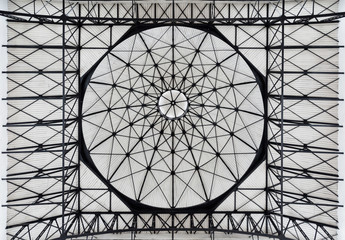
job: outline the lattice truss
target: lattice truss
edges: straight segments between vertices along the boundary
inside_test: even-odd
[[[336,239],[338,199],[337,188],[338,134],[338,58],[337,19],[345,15],[338,12],[338,2],[333,0],[311,1],[194,1],[189,3],[180,1],[49,1],[9,0],[9,11],[0,11],[1,15],[8,18],[8,66],[6,71],[8,82],[8,142],[7,157],[8,210],[7,233],[8,239],[96,239],[99,234],[129,235],[132,239],[146,233],[156,235],[169,233],[172,239],[179,234],[209,234],[226,238],[238,233],[281,239]]]

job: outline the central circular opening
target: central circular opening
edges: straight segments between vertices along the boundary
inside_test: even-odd
[[[188,101],[185,95],[181,92],[177,90],[169,90],[165,92],[164,92],[159,99],[158,104],[158,108],[161,114],[168,119],[172,120],[177,119],[178,119],[184,116],[188,109]]]

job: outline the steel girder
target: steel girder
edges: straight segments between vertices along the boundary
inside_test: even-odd
[[[0,14],[8,18],[10,35],[7,47],[11,58],[7,72],[10,85],[7,100],[10,113],[6,127],[13,136],[6,153],[13,163],[9,168],[7,181],[11,188],[7,206],[10,212],[8,220],[8,236],[12,239],[62,239],[106,233],[133,232],[132,233],[169,231],[174,238],[174,232],[236,232],[253,235],[275,237],[281,239],[335,239],[337,222],[334,212],[339,207],[335,188],[339,180],[335,163],[339,151],[334,137],[339,127],[336,111],[338,104],[337,89],[333,86],[338,79],[337,63],[331,59],[337,56],[338,41],[334,36],[337,26],[337,19],[345,15],[337,11],[337,2],[301,2],[287,6],[284,1],[265,3],[259,1],[241,2],[181,3],[177,1],[156,3],[135,2],[107,3],[64,1],[59,2],[29,1],[10,1],[11,11],[0,11]],[[267,153],[262,166],[266,179],[264,186],[240,186],[230,198],[233,202],[230,211],[195,212],[165,213],[156,212],[138,213],[118,210],[112,201],[117,197],[106,188],[84,186],[81,180],[81,169],[87,171],[81,160],[79,117],[77,109],[82,107],[79,100],[84,50],[103,53],[111,47],[120,36],[114,36],[120,26],[127,27],[137,25],[148,26],[152,24],[180,24],[213,25],[236,36],[231,41],[241,51],[257,51],[264,53],[265,68],[262,72],[265,76],[267,93],[268,125]],[[316,139],[291,141],[296,131],[307,128],[316,135]],[[53,86],[42,93],[31,88],[31,83],[39,84],[41,78],[47,79]],[[42,56],[49,55],[52,59],[46,66],[28,60],[30,56],[38,53]],[[89,211],[87,204],[101,205],[97,202],[100,197],[109,198],[109,204],[102,207],[103,211]],[[46,40],[28,38],[28,34],[33,28],[50,34]],[[299,30],[314,33],[317,39],[309,41],[300,41],[296,34]],[[313,106],[313,113],[305,116],[301,113],[290,115],[297,106]],[[309,81],[317,82],[318,86],[310,91],[298,90],[296,82],[304,84]],[[313,66],[303,67],[298,65],[300,60],[313,58],[304,54],[315,56],[318,60]],[[296,213],[297,205],[319,209],[312,214]],[[264,196],[265,205],[253,207],[251,211],[244,207],[254,204],[257,196]],[[34,132],[42,128],[51,135],[45,139],[35,139]],[[29,185],[35,182],[50,181],[44,189],[32,190]],[[303,189],[296,186],[296,181],[312,182],[316,185],[311,189]],[[35,103],[44,103],[47,107],[47,112],[35,115]],[[47,207],[46,212],[38,216],[34,214],[34,208]],[[246,202],[239,207],[239,196],[245,196]],[[35,163],[35,158],[48,160],[45,164]],[[16,222],[21,216],[30,216],[27,221]],[[31,165],[26,171],[21,170],[22,165]],[[22,196],[14,195],[20,190],[26,193]],[[323,142],[331,142],[330,147],[323,147]],[[105,34],[109,39],[99,38],[98,34]],[[89,41],[83,40],[82,35],[88,35]],[[22,87],[28,92],[15,92]],[[17,50],[25,50],[24,54],[16,54]],[[330,197],[318,193],[325,190]],[[25,29],[16,29],[20,22]],[[22,39],[29,39],[25,44],[21,44]],[[82,198],[88,198],[87,203],[83,203]]]

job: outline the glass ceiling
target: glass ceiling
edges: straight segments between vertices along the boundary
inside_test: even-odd
[[[212,239],[231,238],[233,233],[263,239],[268,237],[290,239],[336,239],[338,222],[338,161],[339,101],[339,56],[338,19],[345,15],[339,11],[336,1],[164,1],[51,1],[9,0],[9,11],[0,11],[0,15],[8,19],[7,49],[8,53],[7,78],[7,131],[8,135],[7,156],[7,234],[9,239],[95,239],[103,234],[123,234],[124,238],[167,236],[172,239],[191,234],[206,236]]]

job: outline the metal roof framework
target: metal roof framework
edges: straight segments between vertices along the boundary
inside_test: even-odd
[[[8,93],[6,100],[8,104],[8,172],[6,180],[8,185],[8,217],[7,234],[10,239],[58,239],[95,237],[101,234],[128,233],[132,239],[142,233],[171,233],[171,238],[180,233],[206,233],[213,239],[216,233],[224,233],[224,238],[232,232],[281,239],[336,239],[338,199],[337,184],[339,180],[337,167],[338,149],[338,90],[338,57],[337,20],[345,15],[337,10],[337,1],[197,1],[193,2],[173,1],[156,2],[142,1],[15,1],[9,0],[9,11],[0,11],[8,20]],[[166,163],[161,175],[166,174],[167,178],[159,180],[159,174],[153,174],[160,162],[169,161],[182,164],[192,158],[188,167],[177,168]],[[123,157],[110,178],[105,172],[115,161],[111,158],[103,164],[97,154]],[[108,99],[107,93],[123,89],[121,97],[125,103],[97,104]],[[114,121],[125,129],[146,129],[145,134],[126,133],[119,137],[120,130],[109,130]],[[119,119],[87,118],[101,112],[108,116],[115,111]],[[131,151],[112,152],[113,146],[117,149],[124,142],[124,147],[133,147]],[[136,146],[142,144],[141,155],[131,156]],[[149,154],[157,165],[140,161]],[[240,104],[229,101],[226,105],[218,99],[241,99]],[[204,165],[196,160],[196,153],[208,159]],[[226,124],[235,118],[248,120],[237,120],[239,125],[230,127]],[[114,180],[117,169],[126,175]],[[169,103],[159,105],[163,95]],[[144,185],[146,177],[152,175],[151,182]],[[125,77],[115,71],[128,71]],[[179,104],[187,100],[189,108]],[[185,179],[181,172],[191,172]],[[168,191],[164,186],[165,182],[172,188]],[[207,175],[212,184],[207,188]],[[95,152],[99,146],[105,146],[99,152]],[[144,173],[145,178],[140,178],[138,172]],[[135,163],[143,165],[135,170]],[[226,115],[215,117],[215,112]],[[116,70],[106,66],[119,66]],[[137,97],[131,102],[129,95]],[[146,132],[152,134],[148,140]],[[123,108],[123,115],[117,114]],[[129,57],[138,52],[137,57]]]

